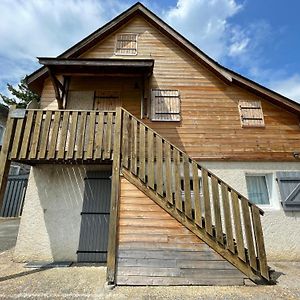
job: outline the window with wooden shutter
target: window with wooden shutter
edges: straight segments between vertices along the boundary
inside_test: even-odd
[[[276,174],[280,192],[283,209],[286,211],[300,211],[300,172],[277,172]]]
[[[136,55],[137,53],[137,34],[131,34],[127,33],[125,34],[121,34],[117,35],[116,47],[115,52],[116,55]]]
[[[152,114],[151,120],[156,121],[181,121],[180,110],[180,96],[178,90],[173,90],[151,89],[151,116]]]
[[[263,112],[262,108],[261,101],[239,101],[239,108],[240,116],[242,127],[263,127],[265,126]]]

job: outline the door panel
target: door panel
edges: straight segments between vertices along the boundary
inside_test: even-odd
[[[109,172],[89,172],[85,181],[85,186],[81,223],[79,246],[77,253],[78,254],[77,258],[78,262],[106,262],[107,258],[108,231],[109,225],[110,201],[111,186],[111,182],[109,177],[111,173]]]

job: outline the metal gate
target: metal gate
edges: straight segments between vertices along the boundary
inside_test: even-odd
[[[81,223],[79,243],[77,254],[77,262],[107,262],[107,252],[108,236],[109,220],[110,208],[111,182],[110,178],[111,172],[88,172],[85,181],[85,186],[83,204],[81,215]]]
[[[8,180],[4,197],[3,205],[0,212],[0,217],[17,217],[21,216],[23,207],[24,200],[28,182],[28,175],[20,175],[16,176],[13,176],[8,178]]]

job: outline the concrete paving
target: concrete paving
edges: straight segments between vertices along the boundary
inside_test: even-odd
[[[10,246],[15,239],[17,230],[13,224],[17,224],[17,222],[5,221],[0,220],[0,232],[3,238],[7,237],[6,247],[0,247],[4,249],[0,254],[0,299],[121,299],[143,299],[147,300],[154,299],[251,299],[300,299],[300,262],[281,262],[271,263],[271,266],[276,270],[279,277],[277,286],[258,286],[228,287],[200,287],[196,286],[174,287],[117,287],[111,290],[106,287],[105,280],[105,275],[106,271],[105,267],[87,266],[78,266],[66,268],[40,269],[32,269],[24,268],[25,264],[13,262],[12,257],[14,248]]]

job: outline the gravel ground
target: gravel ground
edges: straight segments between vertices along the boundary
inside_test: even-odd
[[[14,243],[17,232],[17,221],[12,220],[6,223],[4,231],[0,230],[0,299],[115,299],[121,300],[126,299],[190,299],[285,299],[300,299],[300,262],[282,262],[270,263],[271,267],[276,270],[279,276],[277,285],[271,286],[254,286],[256,285],[237,287],[203,287],[199,286],[169,287],[117,287],[111,290],[105,286],[105,275],[106,271],[105,267],[85,266],[77,266],[66,268],[40,269],[31,269],[23,267],[25,264],[13,262],[12,259]],[[0,229],[4,227],[0,219],[1,224]]]
[[[121,299],[198,299],[300,299],[300,263],[286,263],[284,262],[271,264],[274,269],[283,273],[278,279],[279,283],[274,286],[256,286],[230,287],[164,287],[117,287],[112,290],[108,289],[105,284],[105,267],[85,266],[80,266],[65,268],[41,269],[32,269],[24,268],[24,264],[20,263],[16,263],[12,261],[12,256],[13,248],[4,252],[0,253],[0,299]]]

